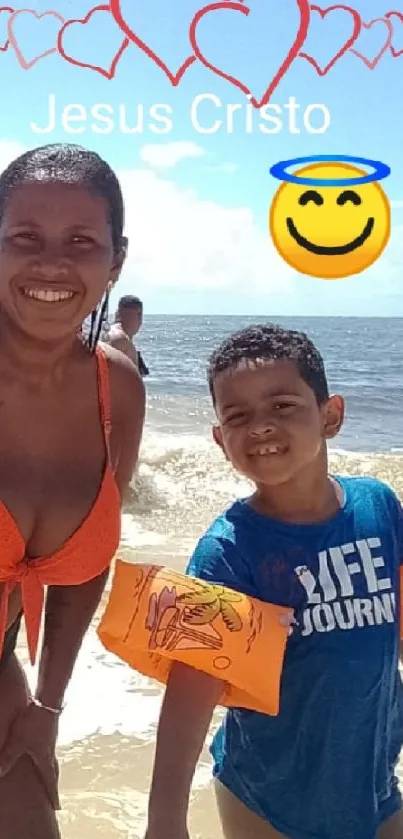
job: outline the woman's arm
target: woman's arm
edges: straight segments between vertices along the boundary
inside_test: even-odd
[[[174,663],[171,672],[163,704],[158,728],[155,761],[149,803],[147,839],[163,839],[186,836],[186,825],[190,791],[194,773],[208,730],[215,707],[219,700],[223,690],[223,683],[208,675],[178,663]]]
[[[44,640],[40,662],[36,697],[43,705],[56,709],[60,709],[85,634],[100,602],[108,578],[109,568],[103,574],[88,582],[77,586],[51,586],[48,590],[45,613]],[[143,427],[145,410],[145,390],[141,378],[131,362],[109,349],[112,420],[112,432],[116,444],[115,479],[123,500],[137,462]]]
[[[144,424],[145,414],[146,393],[144,383],[137,368],[131,360],[111,347],[104,347],[109,357],[111,374],[111,394],[112,404],[117,405],[114,423],[116,429],[117,449],[117,454],[115,466],[115,478],[123,503],[137,464]]]
[[[43,705],[56,709],[61,709],[63,705],[63,698],[73,670],[84,636],[101,599],[109,573],[109,569],[100,576],[84,584],[76,586],[53,586],[49,587],[46,601],[44,639],[39,668],[37,689],[35,696]]]

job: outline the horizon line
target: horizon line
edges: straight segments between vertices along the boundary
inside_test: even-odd
[[[308,318],[345,319],[403,319],[403,315],[370,315],[344,314],[340,315],[334,314],[296,314],[290,313],[288,314],[271,314],[269,318],[290,318],[288,317],[303,319]],[[189,312],[147,312],[144,307],[144,317],[221,317],[226,318],[230,317],[245,318],[262,318],[262,314],[230,313],[213,313],[199,312],[195,313]]]

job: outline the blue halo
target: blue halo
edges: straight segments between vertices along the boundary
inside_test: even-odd
[[[355,186],[367,184],[375,181],[379,181],[389,176],[391,172],[390,167],[379,161],[358,157],[343,155],[313,155],[279,162],[270,168],[270,174],[277,179],[286,182],[298,185],[330,187]],[[318,162],[327,162],[332,163],[341,162],[371,166],[374,171],[366,175],[348,178],[330,179],[311,178],[304,176],[300,176],[291,174],[286,171],[290,166]]]

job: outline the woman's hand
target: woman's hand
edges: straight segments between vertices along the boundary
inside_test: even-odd
[[[0,779],[9,772],[23,755],[29,755],[36,767],[46,790],[53,809],[60,809],[58,791],[58,766],[55,754],[56,743],[58,731],[58,717],[50,712],[31,703],[18,714],[11,726],[8,737],[4,746],[0,753]]]

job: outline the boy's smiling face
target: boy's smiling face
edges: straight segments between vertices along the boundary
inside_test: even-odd
[[[319,406],[315,394],[302,378],[295,364],[288,360],[264,360],[253,362],[246,362],[218,374],[214,380],[214,392],[219,425],[214,430],[214,438],[236,469],[259,486],[273,486],[286,483],[303,470],[316,462],[324,450],[324,441],[336,436],[341,427],[344,413],[344,404],[341,396],[332,396]]]

